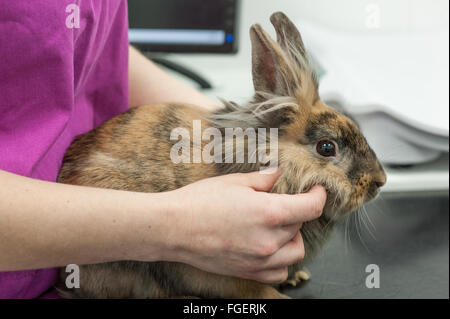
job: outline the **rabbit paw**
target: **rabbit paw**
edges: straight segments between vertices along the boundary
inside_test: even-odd
[[[310,278],[311,277],[310,273],[306,268],[302,268],[302,269],[294,273],[294,275],[289,278],[283,283],[282,284],[283,287],[295,287],[300,286],[307,282]]]

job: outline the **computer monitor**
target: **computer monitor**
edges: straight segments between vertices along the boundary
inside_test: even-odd
[[[198,53],[235,53],[237,49],[237,40],[238,0],[128,0],[129,20],[129,35],[130,43],[144,51],[157,52]]]

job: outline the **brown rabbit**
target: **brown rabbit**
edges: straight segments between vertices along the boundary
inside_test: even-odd
[[[172,148],[176,143],[170,136],[174,129],[183,128],[192,131],[194,121],[200,121],[203,128],[212,126],[223,131],[227,128],[277,128],[279,133],[276,159],[282,173],[271,192],[293,194],[307,191],[318,183],[326,187],[328,195],[323,215],[318,219],[304,224],[301,230],[308,258],[290,268],[291,280],[295,280],[295,273],[325,241],[330,230],[339,217],[354,210],[377,195],[380,187],[386,182],[386,176],[376,156],[353,121],[321,102],[318,92],[318,82],[309,62],[300,34],[292,22],[282,13],[274,13],[270,19],[277,32],[277,44],[258,24],[251,27],[254,87],[256,92],[252,101],[246,105],[241,106],[225,101],[225,109],[212,113],[188,104],[161,104],[134,108],[112,119],[96,129],[77,138],[67,151],[58,181],[63,183],[142,192],[160,192],[176,189],[201,179],[229,173],[257,171],[263,165],[260,158],[254,163],[248,159],[243,163],[174,163],[170,156]],[[120,261],[81,266],[81,288],[70,290],[61,285],[61,296],[72,298],[168,298],[182,296],[192,296],[204,298],[284,298],[274,287],[252,281],[208,273],[185,264],[170,262],[152,262]],[[62,272],[62,284],[67,273]],[[249,153],[247,145],[243,151]]]

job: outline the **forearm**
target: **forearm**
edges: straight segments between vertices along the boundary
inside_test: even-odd
[[[216,109],[220,107],[219,103],[209,98],[205,95],[179,81],[161,69],[134,48],[130,46],[129,55],[129,86],[130,106],[132,107],[163,102],[180,102],[194,104],[210,109]]]
[[[96,263],[108,261],[145,258],[148,262],[165,259],[164,252],[171,248],[167,237],[167,220],[169,216],[167,193],[147,194],[66,185],[39,181],[0,171],[0,271],[30,269],[62,266],[72,263],[79,264]],[[145,252],[139,251],[139,247],[145,247]]]

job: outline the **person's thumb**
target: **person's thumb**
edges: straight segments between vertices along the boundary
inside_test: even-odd
[[[263,173],[259,172],[260,171],[249,173],[235,174],[233,177],[237,182],[241,184],[252,188],[257,191],[269,192],[281,174],[280,169],[276,169],[273,173],[268,174],[267,172]]]

